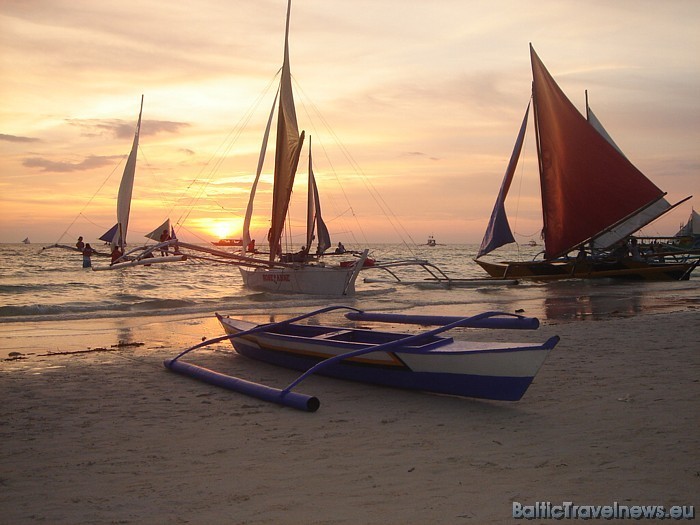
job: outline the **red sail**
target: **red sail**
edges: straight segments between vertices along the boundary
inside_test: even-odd
[[[663,196],[663,192],[648,179],[595,130],[564,94],[530,45],[533,76],[533,92],[540,166],[546,258],[553,258],[567,253],[580,244]]]

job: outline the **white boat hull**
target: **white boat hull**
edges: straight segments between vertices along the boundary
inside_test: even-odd
[[[325,295],[351,295],[355,293],[355,282],[356,276],[354,267],[346,268],[322,266],[312,266],[308,265],[295,268],[260,268],[252,269],[239,267],[245,287],[255,290],[285,293],[295,293]]]

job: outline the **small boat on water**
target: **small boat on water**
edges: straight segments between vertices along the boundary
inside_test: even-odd
[[[428,238],[426,245],[429,246],[433,247],[437,245],[435,238],[431,235]]]
[[[237,239],[227,238],[225,239],[221,239],[217,241],[212,241],[212,244],[216,246],[221,246],[225,247],[228,246],[239,247],[243,246],[243,239]]]
[[[559,336],[553,336],[543,343],[520,343],[459,341],[439,334],[458,327],[517,329],[535,329],[540,325],[537,319],[499,312],[487,312],[469,317],[368,313],[351,307],[331,306],[281,322],[262,324],[216,315],[227,335],[198,344],[163,364],[170,370],[255,397],[305,410],[316,411],[320,402],[314,397],[292,392],[292,388],[313,373],[366,383],[450,395],[498,400],[516,401],[522,398],[549,353],[559,341]],[[247,357],[304,372],[283,390],[218,373],[180,360],[187,352],[227,339],[231,341],[236,352]],[[300,320],[338,309],[351,310],[345,316],[353,321],[439,326],[433,329],[415,334],[341,326],[298,324]]]

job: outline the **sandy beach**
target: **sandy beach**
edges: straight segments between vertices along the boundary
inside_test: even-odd
[[[545,321],[538,332],[497,334],[515,340],[542,340],[557,333],[562,339],[522,400],[515,403],[479,401],[368,386],[312,376],[297,389],[320,397],[321,407],[317,413],[305,413],[252,399],[167,372],[161,361],[203,338],[221,334],[210,317],[179,323],[131,327],[129,344],[112,347],[125,334],[113,326],[72,339],[72,346],[49,342],[20,358],[0,361],[0,380],[0,522],[8,524],[460,524],[513,524],[512,503],[571,502],[582,505],[697,505],[700,488],[700,376],[700,309],[692,305],[675,312],[659,312],[589,321]],[[295,377],[295,373],[234,356],[226,343],[199,352],[196,361],[205,366],[281,387]],[[494,338],[494,332],[473,330],[458,337]],[[540,524],[549,520],[520,520]]]

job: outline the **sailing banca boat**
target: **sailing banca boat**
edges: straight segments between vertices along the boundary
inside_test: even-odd
[[[556,83],[530,45],[533,80],[532,96],[542,196],[543,217],[544,259],[527,262],[487,262],[479,258],[502,246],[515,241],[508,222],[504,204],[522,148],[530,106],[528,105],[504,179],[476,260],[492,277],[513,279],[612,278],[670,280],[688,279],[696,264],[690,261],[666,261],[659,253],[641,254],[633,244],[631,256],[625,244],[632,234],[691,197],[672,205],[665,199],[665,194],[629,161],[610,138],[594,114],[587,107],[587,118],[580,114]],[[579,254],[569,256],[576,249]]]
[[[283,61],[278,96],[276,143],[271,221],[271,226],[268,233],[269,257],[267,264],[259,264],[255,267],[239,266],[245,286],[252,289],[268,291],[332,295],[353,295],[355,281],[367,255],[367,250],[351,265],[332,265],[322,262],[318,259],[331,245],[329,233],[322,219],[318,191],[313,173],[310,148],[309,155],[307,222],[306,243],[301,251],[294,254],[282,254],[281,242],[295,177],[305,135],[304,131],[299,132],[292,90],[288,40],[291,5],[292,0],[288,0]],[[266,126],[255,179],[252,187],[244,221],[242,247],[247,247],[251,242],[250,227],[256,190],[262,170],[269,134],[277,101],[276,97]],[[317,249],[315,254],[311,255],[311,242],[317,237]]]

